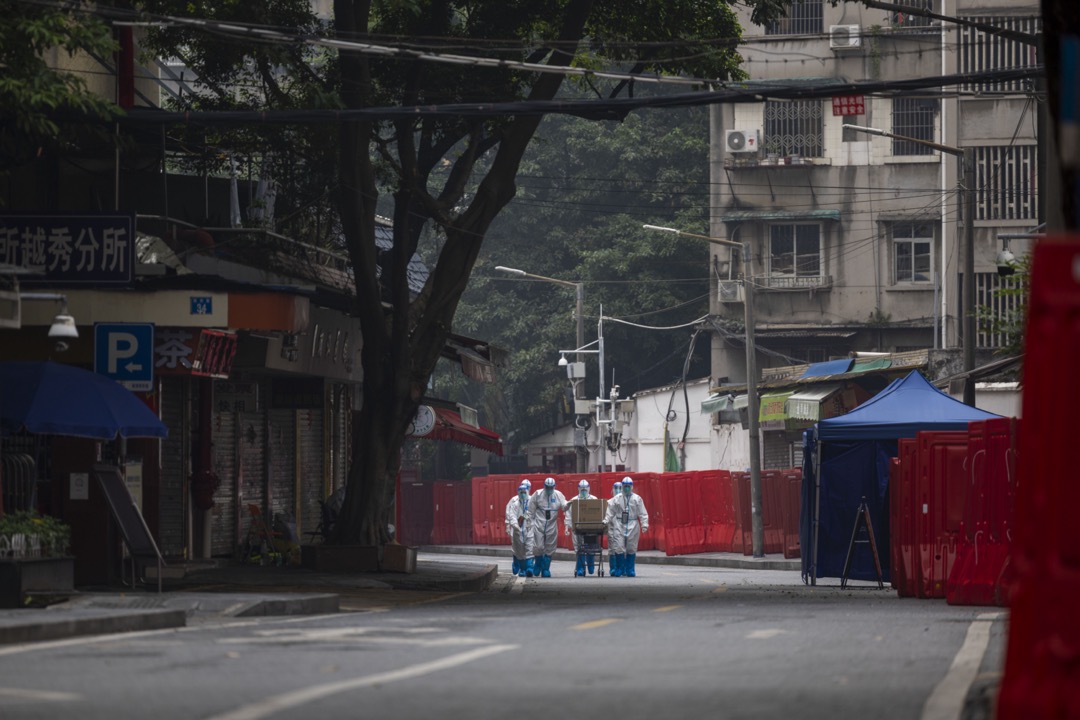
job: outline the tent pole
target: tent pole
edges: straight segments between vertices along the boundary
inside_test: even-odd
[[[816,586],[817,574],[817,557],[819,536],[820,494],[821,481],[820,476],[822,445],[815,428],[815,443],[813,460],[814,464],[815,496],[815,503],[813,519],[813,539],[811,551],[811,585]]]

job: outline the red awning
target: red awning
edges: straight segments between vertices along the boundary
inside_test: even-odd
[[[455,441],[485,450],[499,456],[503,454],[501,438],[497,433],[482,427],[474,427],[467,424],[461,418],[459,413],[445,408],[434,407],[435,423],[433,429],[423,437],[441,440]]]

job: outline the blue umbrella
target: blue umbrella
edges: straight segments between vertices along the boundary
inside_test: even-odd
[[[23,429],[36,434],[51,434],[113,440],[118,434],[123,437],[167,437],[168,429],[145,404],[130,391],[109,378],[77,367],[46,361],[0,361],[0,433],[9,435]]]

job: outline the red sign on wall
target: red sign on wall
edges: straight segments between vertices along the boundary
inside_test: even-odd
[[[865,96],[861,95],[851,95],[847,96],[836,96],[832,98],[832,108],[834,116],[838,116],[861,115],[865,114]]]

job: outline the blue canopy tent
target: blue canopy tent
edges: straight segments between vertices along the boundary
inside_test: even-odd
[[[998,416],[961,403],[936,389],[916,370],[904,378],[896,380],[871,399],[848,414],[820,421],[804,435],[803,481],[801,497],[800,530],[803,581],[816,582],[817,577],[842,577],[853,528],[861,501],[865,497],[869,509],[884,579],[889,580],[889,522],[888,499],[889,461],[897,454],[899,438],[914,438],[921,430],[967,430],[968,423]],[[877,577],[870,552],[856,552],[848,578],[876,581]]]

